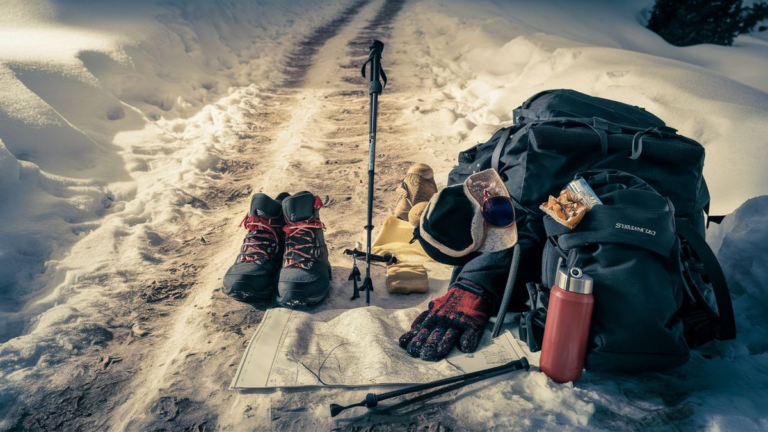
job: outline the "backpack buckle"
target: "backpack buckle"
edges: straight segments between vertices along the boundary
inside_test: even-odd
[[[656,129],[660,132],[672,135],[676,135],[678,130],[674,128],[669,126],[657,126]]]
[[[592,126],[597,129],[603,130],[610,133],[621,133],[622,129],[620,125],[615,124],[601,118],[594,117],[592,120]]]
[[[683,324],[683,329],[684,337],[689,348],[694,349],[714,339],[718,336],[718,325],[711,317],[703,313],[695,313],[694,315],[682,318]]]
[[[541,350],[546,319],[546,310],[542,309],[537,309],[523,313],[520,318],[518,334],[519,338],[528,345],[530,352],[537,352]]]
[[[513,115],[514,123],[519,125],[528,123],[532,121],[542,120],[542,119],[537,110],[529,109],[520,107],[513,110]]]

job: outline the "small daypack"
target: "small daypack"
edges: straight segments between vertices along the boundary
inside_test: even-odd
[[[619,171],[594,171],[577,174],[590,185],[602,202],[591,209],[574,229],[569,229],[548,216],[544,218],[547,241],[542,259],[542,286],[536,288],[542,292],[554,285],[556,273],[560,263],[579,268],[594,280],[594,305],[585,367],[591,371],[632,372],[663,370],[681,365],[689,359],[689,351],[684,332],[684,324],[679,313],[684,303],[685,284],[680,244],[675,227],[674,209],[671,201],[662,196],[638,177]]]
[[[540,301],[537,291],[527,284],[542,282],[541,261],[547,238],[542,212],[538,207],[551,195],[557,196],[562,188],[578,173],[596,170],[617,170],[636,176],[659,195],[670,201],[675,223],[675,236],[678,240],[686,289],[677,314],[683,324],[683,332],[687,346],[693,348],[716,338],[722,340],[735,338],[735,323],[727,284],[716,259],[704,240],[705,218],[708,214],[710,197],[703,175],[704,148],[694,140],[679,135],[659,118],[641,108],[584,94],[571,90],[550,90],[535,94],[514,111],[515,124],[497,131],[488,142],[479,144],[459,154],[458,165],[449,174],[449,185],[463,182],[471,173],[490,168],[496,169],[504,181],[517,208],[518,242],[520,249],[520,268],[512,295],[511,305],[518,308],[531,298],[533,310]],[[525,316],[529,323],[526,329],[531,335],[531,343],[535,349],[534,335],[541,332],[542,314],[531,313]]]

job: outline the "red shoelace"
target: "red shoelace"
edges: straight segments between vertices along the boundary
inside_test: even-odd
[[[314,218],[304,221],[293,222],[287,221],[283,229],[286,234],[286,241],[285,260],[284,267],[296,266],[307,269],[311,268],[314,261],[317,257],[315,254],[315,234],[311,229],[325,229],[324,224],[318,219]]]
[[[240,225],[249,231],[244,240],[238,260],[238,262],[262,262],[268,259],[278,251],[279,238],[274,226],[271,223],[272,219],[263,218],[246,214]]]

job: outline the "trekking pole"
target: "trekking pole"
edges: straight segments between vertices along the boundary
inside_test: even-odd
[[[413,399],[396,404],[400,406],[417,402],[474,383],[497,376],[522,369],[529,370],[530,366],[526,358],[523,357],[519,360],[513,361],[503,365],[479,371],[469,373],[428,383],[416,385],[393,391],[380,394],[368,393],[363,401],[359,403],[346,406],[331,404],[330,407],[331,417],[335,417],[340,413],[347,409],[355,407],[361,407],[372,408],[377,406],[379,402],[385,400],[405,395],[411,393],[426,390],[445,385],[454,384],[432,392],[418,396]]]
[[[366,305],[370,305],[370,293],[373,289],[372,280],[370,276],[371,258],[371,239],[373,226],[372,221],[374,190],[374,175],[376,132],[377,113],[378,105],[378,95],[382,93],[383,89],[387,81],[386,75],[381,66],[381,56],[384,46],[382,42],[374,39],[369,47],[369,55],[368,59],[361,68],[362,77],[366,77],[366,66],[370,63],[371,70],[369,76],[370,114],[369,147],[368,184],[367,211],[367,224],[365,228],[367,232],[366,255],[366,269],[362,289],[366,294]],[[380,81],[380,77],[385,82],[383,87]]]
[[[357,257],[353,254],[353,265],[352,270],[348,279],[348,280],[353,282],[353,295],[350,300],[354,300],[360,297],[359,292],[358,282],[360,281],[360,276],[361,274],[357,265]]]

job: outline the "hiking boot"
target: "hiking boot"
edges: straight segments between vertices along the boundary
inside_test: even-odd
[[[284,238],[283,228],[285,224],[282,209],[282,201],[290,195],[283,192],[274,199],[262,193],[258,193],[252,196],[250,211],[245,216],[241,224],[248,231],[242,244],[240,252],[235,262],[228,270],[223,279],[224,293],[240,301],[263,301],[272,299],[275,289],[277,276],[281,267]]]
[[[428,202],[437,191],[437,187],[434,178],[434,174],[432,169],[428,165],[420,163],[415,163],[409,168],[403,181],[398,189],[399,197],[393,213],[397,218],[408,221],[408,213],[412,207],[421,202]]]
[[[320,198],[309,192],[304,191],[285,199],[282,204],[285,221],[285,249],[283,267],[280,273],[278,285],[277,301],[284,307],[304,307],[317,305],[329,294],[331,285],[331,268],[323,232],[325,227],[319,219],[319,210],[322,205]]]

